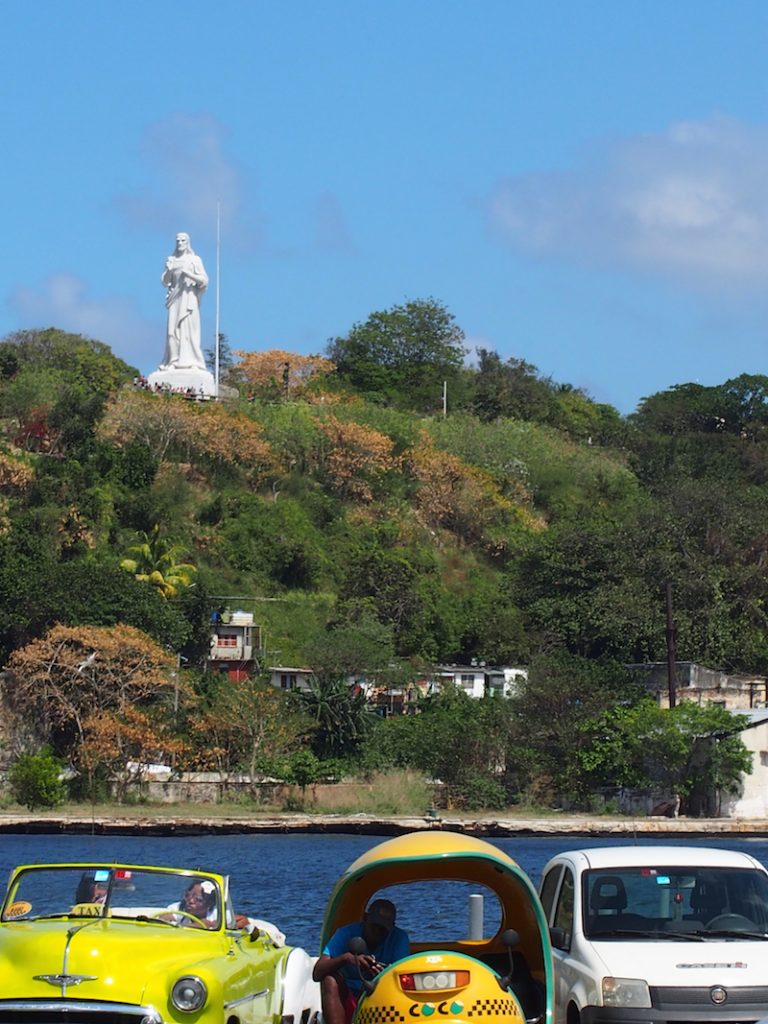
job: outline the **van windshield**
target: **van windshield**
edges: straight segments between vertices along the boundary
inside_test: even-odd
[[[585,871],[582,881],[583,930],[588,938],[623,938],[694,934],[716,937],[753,933],[757,937],[768,937],[768,875],[756,868],[704,867],[667,867],[663,865]]]

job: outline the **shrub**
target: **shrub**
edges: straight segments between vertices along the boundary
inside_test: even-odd
[[[12,766],[9,773],[9,779],[11,790],[17,802],[31,810],[42,808],[51,808],[63,803],[66,795],[65,783],[60,779],[61,765],[49,752],[38,755],[22,754]]]
[[[508,802],[504,786],[495,778],[478,772],[469,774],[452,790],[452,801],[455,805],[464,809],[473,811],[489,809],[503,809]]]

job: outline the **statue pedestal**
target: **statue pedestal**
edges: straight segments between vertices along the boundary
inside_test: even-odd
[[[150,374],[147,379],[148,387],[152,390],[159,390],[182,394],[192,398],[208,398],[217,397],[216,385],[213,375],[207,370],[195,368],[183,369],[171,368],[167,369],[159,369]]]

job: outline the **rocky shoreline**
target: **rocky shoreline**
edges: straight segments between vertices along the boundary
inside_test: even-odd
[[[124,816],[98,816],[51,815],[38,817],[0,813],[0,834],[56,834],[188,836],[261,833],[354,834],[389,836],[420,830],[443,830],[460,832],[485,838],[570,835],[586,837],[647,835],[675,836],[735,835],[741,837],[768,837],[768,819],[611,818],[583,816],[556,816],[543,818],[461,817],[402,817],[288,814],[258,817],[238,817]]]

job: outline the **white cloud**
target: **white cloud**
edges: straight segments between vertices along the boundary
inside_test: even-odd
[[[164,339],[157,337],[156,327],[143,319],[134,303],[122,297],[108,297],[96,299],[88,295],[86,283],[74,274],[61,273],[50,276],[39,289],[19,288],[9,296],[9,304],[24,322],[31,326],[43,328],[53,325],[63,330],[101,341],[110,346],[113,352],[128,363],[142,369],[156,365],[162,356]]]
[[[764,286],[768,276],[768,126],[751,126],[723,116],[704,121],[678,123],[661,135],[645,135],[598,148],[573,172],[528,174],[500,182],[489,201],[491,224],[515,247],[542,257],[557,257],[584,264],[615,266],[681,279],[695,286],[710,288],[714,284]]]
[[[196,235],[201,235],[209,242],[215,237],[218,207],[220,211],[222,239],[242,252],[254,252],[261,243],[262,230],[255,216],[249,209],[246,197],[246,175],[244,169],[226,153],[227,132],[219,121],[210,114],[178,114],[150,127],[145,134],[142,147],[154,176],[153,183],[135,194],[123,195],[115,201],[126,220],[133,225],[159,227],[171,236],[182,230],[189,232],[194,245]]]

